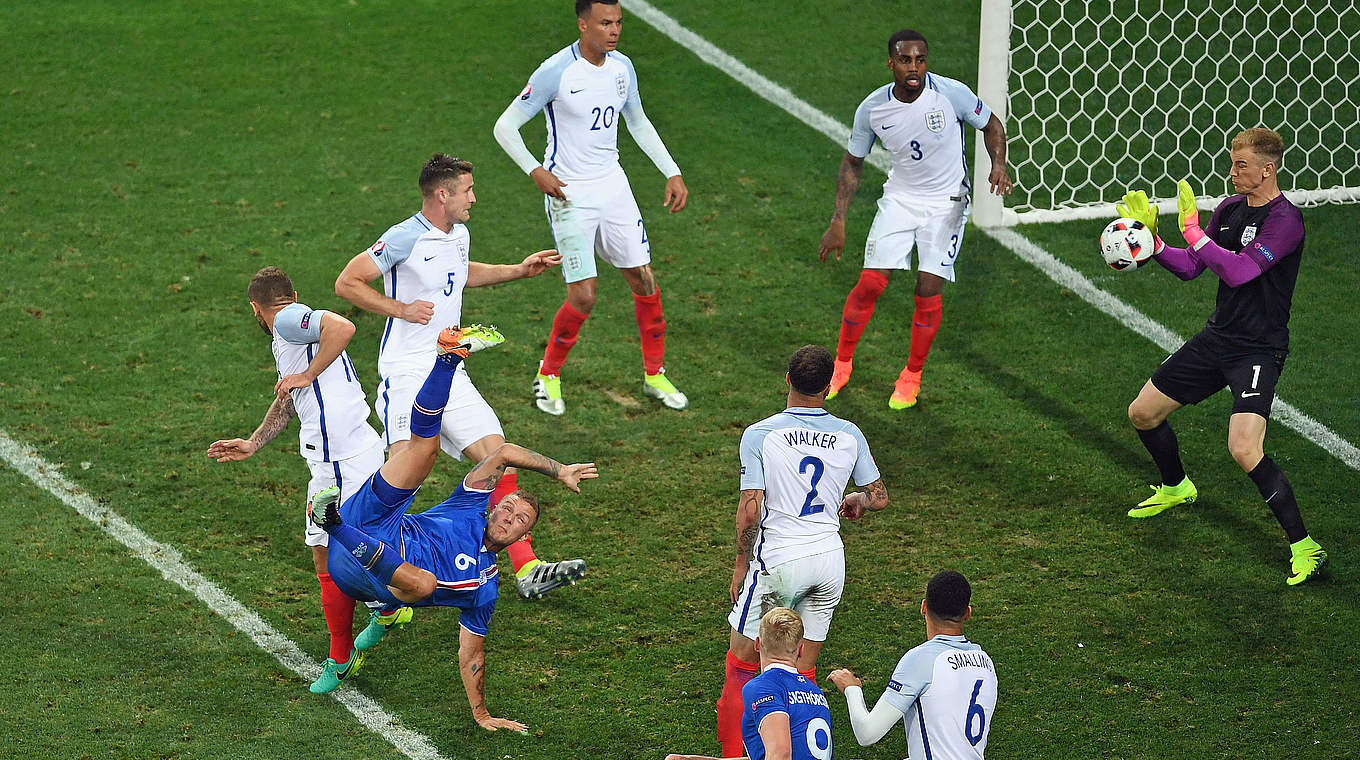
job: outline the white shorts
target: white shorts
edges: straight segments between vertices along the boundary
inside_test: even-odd
[[[761,617],[774,607],[790,607],[800,614],[804,627],[804,638],[810,641],[825,641],[835,609],[841,598],[844,582],[844,557],[843,548],[832,551],[791,560],[761,572],[758,563],[753,563],[742,586],[742,590],[728,618],[731,627],[749,639],[757,639]]]
[[[489,435],[504,436],[503,429],[495,413],[473,385],[465,369],[460,367],[453,379],[450,397],[442,415],[441,450],[460,461],[463,450],[477,441]],[[383,439],[386,445],[410,439],[410,414],[416,396],[426,379],[425,375],[407,374],[386,378],[379,385],[374,407],[383,424]]]
[[[567,202],[545,195],[545,209],[562,261],[562,273],[567,284],[597,277],[595,255],[619,269],[636,268],[650,263],[650,248],[641,214],[626,177],[621,169],[606,178],[588,181],[573,180],[563,188]]]
[[[378,439],[372,446],[358,454],[345,459],[330,462],[307,460],[311,474],[306,493],[308,509],[315,494],[332,486],[339,486],[341,503],[356,492],[383,463],[384,444]],[[312,524],[304,512],[305,544],[309,546],[328,546],[328,534]]]
[[[917,270],[932,273],[952,283],[955,279],[954,264],[962,243],[965,225],[970,213],[970,200],[966,191],[961,190],[960,200],[947,199],[940,203],[925,203],[918,200],[885,195],[878,202],[878,210],[866,240],[864,264],[865,269],[895,269],[910,270],[912,266],[911,252],[914,246],[918,255]]]

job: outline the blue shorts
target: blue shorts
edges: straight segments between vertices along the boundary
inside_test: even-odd
[[[381,480],[379,473],[375,473],[340,507],[340,514],[344,522],[357,528],[375,540],[381,541],[406,556],[401,543],[400,525],[418,489],[398,489]],[[391,594],[387,587],[367,571],[361,562],[337,541],[331,541],[328,550],[328,571],[336,585],[347,595],[359,601],[375,601],[390,605],[404,604]]]

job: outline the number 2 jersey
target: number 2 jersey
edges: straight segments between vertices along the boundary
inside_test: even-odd
[[[789,666],[774,663],[742,687],[743,712],[741,724],[743,741],[750,760],[764,760],[766,752],[759,730],[761,724],[770,714],[782,712],[788,716],[792,753],[792,760],[826,760],[832,756],[831,718],[827,700],[820,688]]]
[[[839,508],[849,480],[862,487],[881,478],[864,436],[857,426],[818,408],[791,407],[745,429],[740,446],[741,472],[740,489],[765,491],[758,535],[753,547],[753,559],[761,570],[792,560],[843,548],[839,532]]]
[[[965,84],[950,78],[927,73],[920,95],[910,104],[894,98],[892,83],[880,87],[865,98],[856,111],[846,152],[861,158],[868,156],[875,140],[879,141],[892,157],[892,163],[883,194],[940,202],[968,191],[964,135],[964,123],[981,130],[990,121],[991,111]]]
[[[882,697],[904,714],[909,760],[979,760],[983,758],[997,698],[997,679],[992,660],[979,645],[968,641],[964,636],[939,635],[910,650],[901,658]]]

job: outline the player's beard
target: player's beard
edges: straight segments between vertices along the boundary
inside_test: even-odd
[[[272,337],[272,332],[269,327],[266,323],[264,319],[257,314],[256,316],[257,322],[264,333],[268,336]]]

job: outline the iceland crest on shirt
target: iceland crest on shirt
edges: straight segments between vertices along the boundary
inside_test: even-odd
[[[945,125],[945,114],[943,110],[935,109],[926,114],[926,124],[928,129],[933,133],[940,134],[944,131]]]

